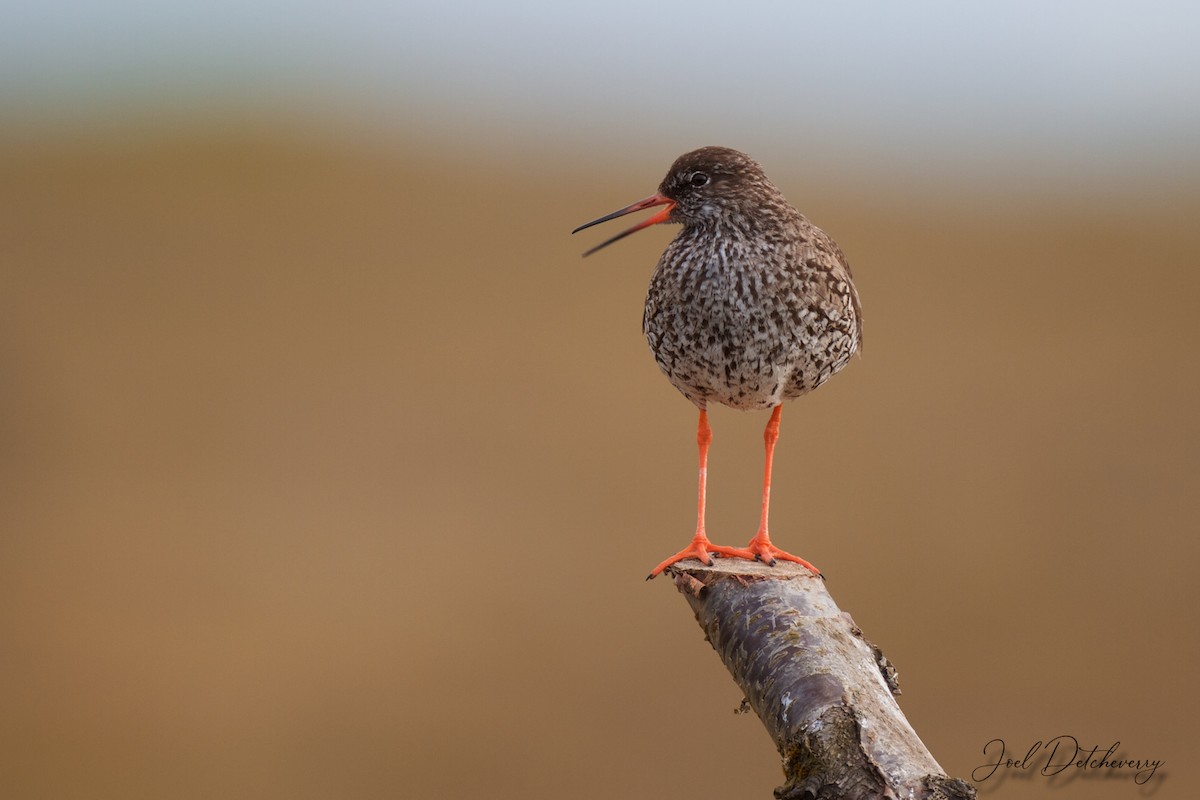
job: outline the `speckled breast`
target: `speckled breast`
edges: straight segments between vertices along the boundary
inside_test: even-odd
[[[813,390],[846,365],[860,344],[861,323],[856,292],[840,251],[819,229],[811,229],[819,235],[771,246],[733,236],[689,238],[684,231],[667,249],[653,274],[647,296],[643,328],[656,362],[674,386],[700,408],[713,401],[739,409],[764,409]]]

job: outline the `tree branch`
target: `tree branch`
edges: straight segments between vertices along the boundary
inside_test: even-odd
[[[947,776],[910,726],[892,695],[899,693],[895,672],[878,648],[868,642],[848,614],[841,611],[826,590],[824,582],[799,565],[782,562],[774,567],[739,559],[717,559],[711,568],[689,559],[671,568],[675,583],[692,608],[702,629],[776,744],[787,782],[774,791],[779,800],[858,800],[862,798],[913,798],[917,800],[967,800],[976,796],[973,785]]]

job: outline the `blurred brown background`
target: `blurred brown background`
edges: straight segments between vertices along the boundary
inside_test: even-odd
[[[578,255],[604,234],[568,236],[572,227],[651,192],[676,154],[715,142],[751,150],[794,203],[837,238],[854,266],[866,317],[866,354],[820,391],[786,407],[773,495],[773,537],[825,570],[833,595],[899,668],[904,712],[948,773],[969,778],[996,737],[1018,758],[1035,742],[1066,734],[1124,757],[1167,761],[1143,788],[1130,775],[1069,770],[1057,779],[1013,770],[980,783],[980,797],[1185,797],[1195,746],[1199,443],[1196,298],[1200,293],[1200,187],[1194,167],[1136,169],[1151,150],[1131,148],[1131,167],[1067,180],[1032,158],[995,173],[928,172],[854,157],[853,149],[805,149],[698,134],[497,144],[485,129],[448,135],[427,117],[379,132],[233,107],[162,119],[116,114],[110,126],[10,124],[0,150],[0,796],[16,798],[767,797],[780,778],[778,759],[757,719],[732,715],[741,697],[668,581],[642,582],[650,566],[685,543],[694,523],[694,409],[658,374],[639,331],[646,280],[671,231],[659,227],[582,262]],[[709,530],[719,542],[742,543],[756,524],[764,415],[714,410]]]

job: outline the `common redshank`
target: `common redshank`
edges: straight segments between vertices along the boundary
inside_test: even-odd
[[[773,545],[767,532],[773,453],[779,434],[782,403],[817,388],[846,365],[862,343],[862,311],[848,262],[834,240],[795,209],[749,156],[727,147],[706,147],[679,156],[655,194],[576,228],[572,233],[641,210],[662,206],[657,213],[585,252],[587,256],[636,231],[667,221],[684,226],[662,255],[652,275],[645,304],[643,330],[658,365],[673,385],[698,407],[699,484],[696,532],[690,544],[655,567],[648,580],[682,559],[694,558],[710,566],[712,556],[754,559],[774,565],[778,559],[796,562],[820,576],[816,566]],[[745,549],[714,545],[705,531],[707,459],[712,436],[706,412],[709,401],[744,410],[773,409],[765,429],[765,467],[759,528]]]

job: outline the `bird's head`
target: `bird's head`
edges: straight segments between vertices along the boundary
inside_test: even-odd
[[[745,154],[729,148],[712,146],[701,148],[682,155],[674,163],[660,185],[657,193],[576,228],[573,233],[636,211],[658,206],[665,206],[659,212],[585,252],[586,256],[632,233],[658,223],[673,222],[685,225],[702,225],[736,217],[751,219],[783,198],[766,177],[759,164]]]
[[[687,224],[699,224],[712,220],[733,215],[752,216],[774,190],[759,164],[744,153],[725,147],[706,147],[681,155],[671,167],[659,188],[659,195],[670,199],[674,204],[669,221]]]

